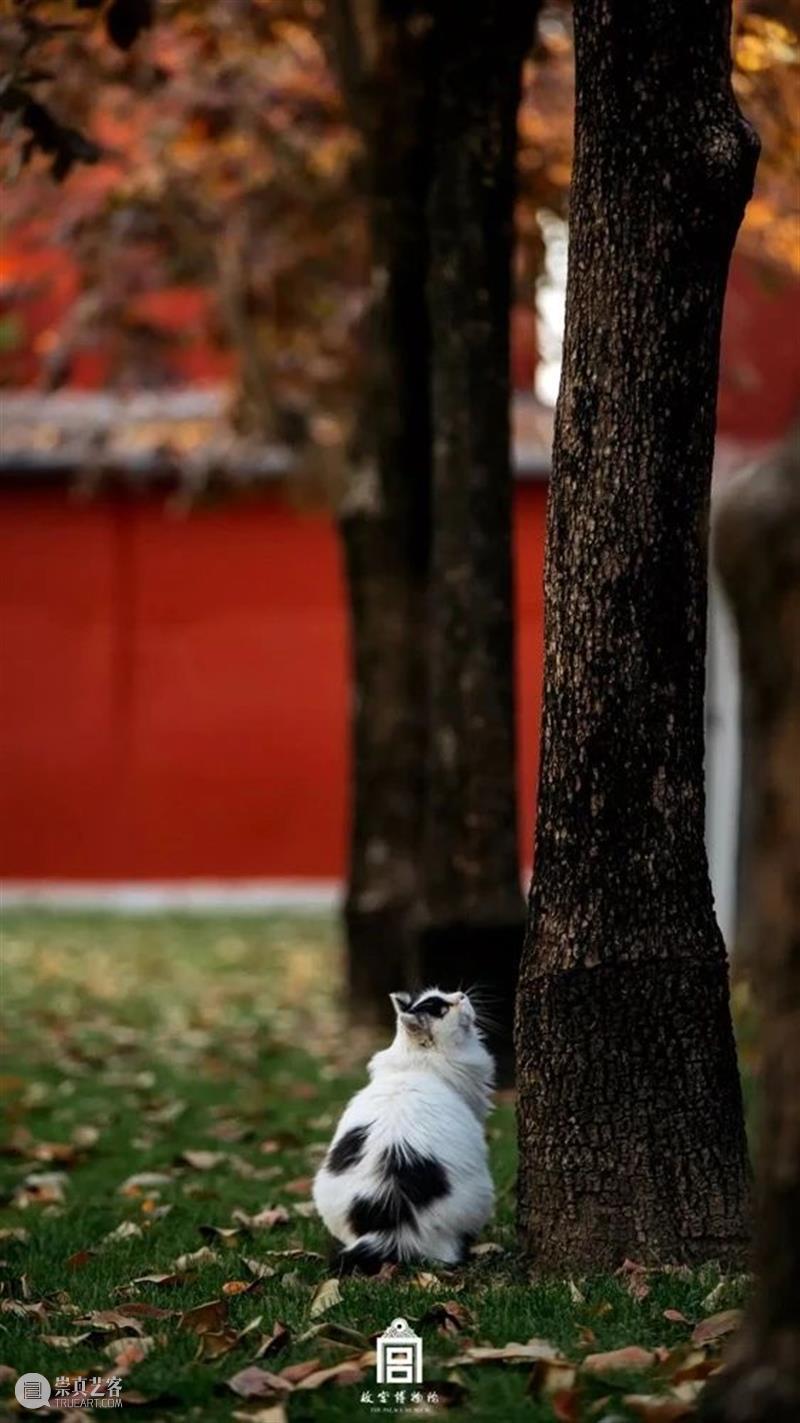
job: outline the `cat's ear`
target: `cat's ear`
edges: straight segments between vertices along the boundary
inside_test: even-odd
[[[397,1016],[399,1016],[410,1007],[412,1000],[412,995],[406,992],[396,992],[389,995]]]

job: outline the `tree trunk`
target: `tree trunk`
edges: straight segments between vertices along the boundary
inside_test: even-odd
[[[726,494],[717,522],[717,562],[737,618],[741,664],[751,706],[753,829],[747,877],[752,909],[750,955],[762,1025],[763,1067],[760,1088],[760,1165],[757,1228],[757,1285],[754,1300],[726,1368],[709,1387],[705,1415],[719,1423],[793,1423],[800,1415],[800,1031],[800,707],[800,433],[795,431],[792,443],[772,467],[756,469],[739,478]]]
[[[420,951],[422,979],[447,985],[479,983],[499,1029],[490,1043],[509,1066],[513,1005],[524,921],[517,840],[511,522],[509,323],[516,128],[521,66],[532,36],[536,6],[481,0],[471,7],[446,2],[437,8],[435,41],[438,59],[435,153],[430,198],[431,269],[428,289],[432,337],[433,450],[433,534],[429,603],[430,659],[428,750],[424,853],[424,904]]]
[[[565,1272],[616,1268],[626,1256],[653,1262],[742,1261],[748,1242],[749,1174],[729,1002],[726,955],[714,915],[704,845],[703,724],[708,512],[721,316],[730,251],[752,186],[758,143],[737,109],[730,86],[729,7],[725,0],[664,0],[654,7],[627,0],[575,0],[576,147],[573,171],[565,352],[557,414],[547,539],[545,687],[535,863],[520,987],[517,1030],[520,1152],[519,1228],[524,1245],[540,1272]]]
[[[350,871],[345,912],[348,946],[348,1001],[353,1016],[361,1021],[390,1019],[388,992],[405,987],[414,970],[419,896],[419,852],[423,812],[426,729],[426,608],[430,534],[431,439],[428,317],[426,291],[429,256],[426,215],[430,154],[431,69],[428,28],[415,23],[420,6],[386,0],[372,7],[343,2],[333,6],[340,73],[366,148],[364,170],[371,239],[371,291],[362,410],[353,451],[349,484],[340,519],[350,603],[353,696]]]

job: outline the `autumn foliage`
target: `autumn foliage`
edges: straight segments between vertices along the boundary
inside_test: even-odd
[[[239,424],[262,435],[325,446],[344,442],[358,370],[358,329],[365,303],[367,258],[360,184],[362,160],[358,139],[347,122],[330,63],[324,0],[201,0],[189,5],[172,0],[7,0],[0,23],[0,52],[4,68],[2,154],[6,183],[0,298],[0,379],[5,386],[152,388],[198,381],[233,383]],[[800,267],[796,225],[798,14],[793,0],[739,3],[735,47],[736,86],[742,104],[762,134],[763,156],[739,246],[773,273]],[[533,311],[542,258],[541,212],[566,213],[572,142],[572,53],[570,7],[557,3],[545,6],[525,73],[520,133],[515,366],[518,382],[528,383],[535,358]]]

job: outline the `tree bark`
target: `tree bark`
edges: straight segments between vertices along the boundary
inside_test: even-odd
[[[714,915],[704,846],[703,725],[708,510],[722,305],[730,253],[754,176],[758,141],[737,109],[730,86],[729,7],[725,0],[664,0],[655,7],[628,0],[575,0],[576,121],[564,362],[558,403],[547,539],[545,684],[536,846],[517,1017],[520,1152],[519,1229],[535,1269],[554,1273],[615,1268],[626,1256],[651,1261],[742,1261],[748,1242],[749,1174],[729,1002],[726,955]]]
[[[348,1002],[352,1015],[360,1021],[390,1019],[389,992],[405,987],[414,968],[419,897],[419,846],[422,832],[426,735],[426,617],[430,532],[431,437],[429,327],[426,292],[429,255],[426,210],[430,165],[432,83],[429,30],[419,5],[382,0],[373,6],[343,2],[333,6],[340,74],[364,142],[364,181],[371,237],[371,285],[363,398],[340,525],[344,548],[350,610],[353,692],[350,868],[345,913],[348,948]]]
[[[717,522],[716,558],[738,622],[742,674],[751,707],[753,821],[747,881],[751,904],[749,956],[760,1013],[763,1063],[760,1087],[760,1161],[757,1226],[757,1283],[755,1296],[726,1368],[709,1386],[704,1415],[718,1423],[793,1423],[800,1415],[800,1013],[800,669],[800,429],[772,467],[754,469],[736,480],[720,505]]]
[[[350,598],[354,680],[352,824],[350,879],[346,911],[351,1006],[359,1018],[381,1014],[387,990],[418,982],[480,984],[488,1011],[499,1027],[490,1042],[508,1076],[514,995],[524,919],[517,848],[512,609],[509,334],[511,240],[520,70],[532,33],[537,6],[484,0],[472,7],[393,0],[339,0],[332,8],[340,73],[364,141],[373,256],[372,309],[367,392],[342,522]]]
[[[433,531],[429,602],[430,658],[427,783],[424,850],[424,900],[420,952],[421,975],[425,982],[479,984],[498,1028],[490,1043],[507,1069],[512,1047],[513,1005],[524,922],[517,837],[511,505],[509,330],[516,129],[521,67],[532,37],[536,6],[483,0],[469,7],[448,2],[437,7],[435,40],[438,61],[435,155],[429,206],[431,261],[428,289],[432,335],[433,461]]]

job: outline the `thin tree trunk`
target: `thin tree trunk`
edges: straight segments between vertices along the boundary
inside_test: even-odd
[[[424,852],[424,908],[420,950],[422,979],[449,986],[479,982],[501,1027],[491,1046],[510,1059],[513,1004],[524,921],[517,838],[511,528],[509,325],[516,126],[521,67],[532,36],[536,6],[481,0],[471,7],[446,2],[437,8],[435,41],[439,63],[434,166],[430,198],[431,267],[428,291],[431,317],[434,444],[433,467],[433,536],[429,604],[430,652],[428,764]]]
[[[520,1153],[519,1225],[522,1241],[539,1271],[562,1272],[615,1268],[626,1256],[653,1261],[742,1260],[748,1244],[749,1174],[729,1002],[725,951],[714,915],[704,846],[703,725],[708,510],[722,305],[731,248],[751,189],[758,145],[731,95],[728,0],[663,0],[656,6],[625,0],[575,0],[576,146],[572,191],[565,353],[557,415],[547,540],[545,688],[535,864],[520,988],[517,1031]]]
[[[791,444],[772,467],[755,469],[737,480],[724,497],[717,523],[716,559],[737,618],[742,672],[751,704],[753,820],[747,881],[751,902],[749,956],[762,1024],[763,1066],[760,1088],[760,1163],[757,1238],[757,1285],[754,1300],[725,1370],[709,1386],[705,1416],[721,1423],[793,1423],[800,1417],[800,1035],[800,621],[800,431],[796,430]]]
[[[431,439],[428,317],[426,291],[429,256],[426,215],[429,172],[431,86],[429,29],[418,24],[420,6],[407,3],[349,4],[345,1],[332,7],[337,24],[339,68],[365,146],[365,184],[371,235],[371,295],[362,411],[353,452],[349,484],[340,519],[348,583],[353,663],[351,853],[345,916],[348,944],[349,1007],[357,1019],[389,1017],[388,992],[405,987],[414,968],[419,894],[419,852],[423,811],[426,730],[426,607],[430,536]]]

